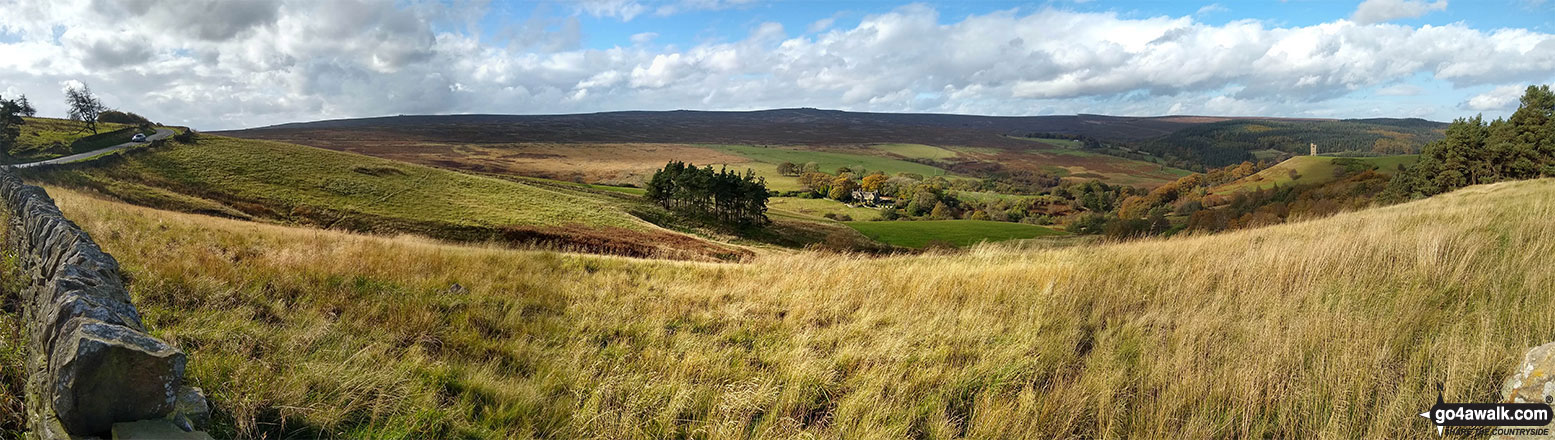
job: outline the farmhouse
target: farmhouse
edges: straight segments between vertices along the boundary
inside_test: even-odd
[[[856,190],[851,193],[852,198],[856,204],[872,207],[891,204],[895,200],[890,197],[880,196],[877,191]]]

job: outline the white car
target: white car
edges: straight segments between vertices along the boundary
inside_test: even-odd
[[[136,133],[132,138],[132,142],[145,142],[147,138],[145,134],[141,133]]]

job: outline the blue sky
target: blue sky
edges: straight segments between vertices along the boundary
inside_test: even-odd
[[[1204,2],[1142,1],[1029,2],[994,0],[898,2],[886,1],[789,1],[755,2],[711,10],[696,10],[665,15],[647,11],[626,21],[616,16],[599,16],[578,12],[575,2],[528,1],[495,1],[490,4],[491,13],[483,22],[487,37],[493,38],[504,23],[538,16],[557,18],[578,17],[584,30],[582,46],[597,49],[632,45],[630,36],[642,33],[657,33],[656,43],[686,46],[711,41],[726,41],[741,38],[761,22],[776,22],[797,33],[822,20],[833,20],[835,27],[854,27],[863,17],[888,12],[909,2],[930,5],[941,12],[942,22],[952,22],[967,16],[1007,10],[1032,11],[1048,8],[1088,12],[1113,12],[1123,17],[1192,16],[1203,23],[1219,25],[1238,20],[1254,19],[1282,26],[1305,26],[1349,18],[1357,2],[1339,1],[1244,1]],[[1551,3],[1522,0],[1482,0],[1473,2],[1458,2],[1457,6],[1418,17],[1392,20],[1395,24],[1414,26],[1460,23],[1481,29],[1520,28],[1549,32],[1555,31],[1555,11],[1551,11]]]
[[[1555,0],[1443,0],[1132,2],[664,0],[493,1],[473,0],[283,0],[234,3],[217,0],[152,0],[102,3],[89,0],[13,0],[0,18],[0,95],[52,96],[68,85],[90,84],[108,103],[170,122],[216,130],[309,120],[403,114],[499,113],[531,114],[634,110],[745,110],[788,107],[813,107],[860,111],[1027,115],[1093,113],[1123,115],[1199,114],[1310,117],[1419,117],[1441,120],[1481,113],[1493,118],[1511,113],[1523,87],[1555,82]],[[43,113],[63,111],[57,99],[35,99]]]

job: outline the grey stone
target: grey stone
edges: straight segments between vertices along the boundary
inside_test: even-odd
[[[209,435],[200,431],[189,432],[181,429],[168,420],[162,419],[155,419],[132,422],[116,423],[111,428],[111,438],[115,440],[124,439],[159,439],[163,440],[212,439]]]
[[[188,424],[187,429],[192,430],[202,430],[209,429],[210,423],[210,408],[202,389],[195,387],[184,386],[179,389],[176,395],[175,407],[174,411],[176,416]]]
[[[166,417],[174,411],[175,393],[181,385],[186,360],[183,353],[157,340],[126,327],[85,318],[76,318],[69,322],[50,362],[54,410],[65,429],[74,435],[96,435],[107,431],[116,422]]]
[[[1555,343],[1548,343],[1529,350],[1515,372],[1505,382],[1502,388],[1502,402],[1511,403],[1546,403],[1555,399]],[[1491,437],[1496,440],[1531,439],[1555,439],[1555,436],[1503,436]],[[1551,426],[1551,432],[1555,434],[1555,426]]]

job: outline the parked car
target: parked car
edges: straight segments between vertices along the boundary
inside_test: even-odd
[[[145,142],[147,138],[145,134],[141,133],[136,133],[132,138],[132,142]]]

